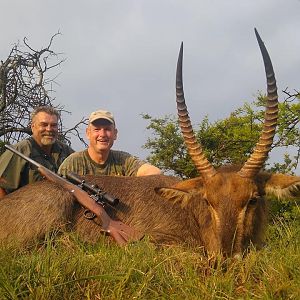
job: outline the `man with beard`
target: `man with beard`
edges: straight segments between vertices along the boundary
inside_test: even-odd
[[[57,172],[60,165],[67,156],[74,152],[70,147],[57,140],[58,134],[58,128],[59,112],[52,107],[42,106],[34,110],[31,115],[31,124],[32,136],[12,146],[17,150],[27,156],[54,172]],[[17,155],[8,150],[7,150],[0,156],[0,198],[13,191],[25,185],[42,179],[41,175],[36,168]]]

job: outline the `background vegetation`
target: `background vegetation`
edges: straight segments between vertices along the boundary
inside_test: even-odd
[[[247,160],[259,138],[261,132],[264,119],[264,104],[266,99],[264,95],[259,94],[254,102],[250,104],[246,103],[241,107],[232,112],[229,117],[214,122],[210,122],[208,116],[198,125],[194,125],[194,131],[197,138],[204,150],[209,161],[213,163],[216,167],[226,164],[242,164]],[[148,128],[152,133],[143,148],[150,150],[149,161],[164,170],[184,178],[191,178],[197,176],[197,172],[186,149],[176,116],[166,116],[159,118],[154,118],[147,114],[143,114],[143,118],[149,121]],[[300,96],[299,92],[291,93],[284,91],[286,95],[286,99],[279,104],[279,117],[276,136],[272,148],[280,148],[286,151],[283,163],[275,163],[272,165],[266,165],[266,169],[292,174],[298,165],[300,152]],[[287,153],[288,147],[294,149],[295,156]]]

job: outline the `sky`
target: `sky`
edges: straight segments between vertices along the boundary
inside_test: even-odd
[[[277,79],[280,100],[284,100],[283,89],[299,90],[300,54],[300,0],[119,0],[50,0],[1,0],[0,5],[1,14],[0,59],[5,60],[14,44],[25,37],[33,48],[40,49],[48,45],[50,38],[57,32],[62,33],[55,38],[51,49],[67,59],[56,71],[58,75],[54,89],[55,104],[60,104],[72,113],[63,115],[64,126],[70,127],[97,109],[108,109],[114,114],[119,134],[113,149],[120,149],[145,159],[149,153],[141,147],[152,134],[147,128],[148,122],[142,118],[141,114],[146,113],[156,118],[176,114],[175,91],[175,72],[180,43],[184,41],[184,62],[183,69],[185,96],[192,123],[198,125],[207,114],[210,121],[223,119],[245,102],[252,102],[258,93],[266,91],[266,80],[261,56],[254,34],[254,27],[258,30],[270,54]],[[82,150],[84,146],[77,140],[73,140],[72,145],[75,150]],[[282,153],[271,153],[271,160],[282,161]],[[292,155],[294,149],[287,149]],[[295,173],[300,174],[300,167]]]

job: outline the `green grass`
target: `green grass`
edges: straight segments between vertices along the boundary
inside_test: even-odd
[[[219,258],[213,260],[202,255],[201,249],[188,249],[180,247],[156,247],[147,240],[121,248],[104,238],[95,245],[88,245],[81,242],[72,234],[67,234],[58,238],[48,237],[44,245],[39,245],[19,251],[11,247],[2,246],[0,250],[0,299],[300,299],[300,217],[286,219],[276,215],[268,227],[266,247],[260,250],[251,249],[244,259],[238,260],[228,259],[224,261]]]

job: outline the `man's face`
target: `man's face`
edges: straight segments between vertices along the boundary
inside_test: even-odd
[[[89,124],[87,129],[86,132],[87,137],[90,143],[89,142],[89,147],[92,148],[95,152],[99,153],[105,151],[109,151],[117,137],[117,130],[114,125],[108,121],[104,119],[99,119],[92,122],[94,123]]]
[[[54,144],[57,138],[58,134],[58,120],[56,115],[51,115],[47,113],[43,112],[40,112],[33,118],[31,126],[32,132],[32,136],[35,140],[40,146],[48,146]]]

